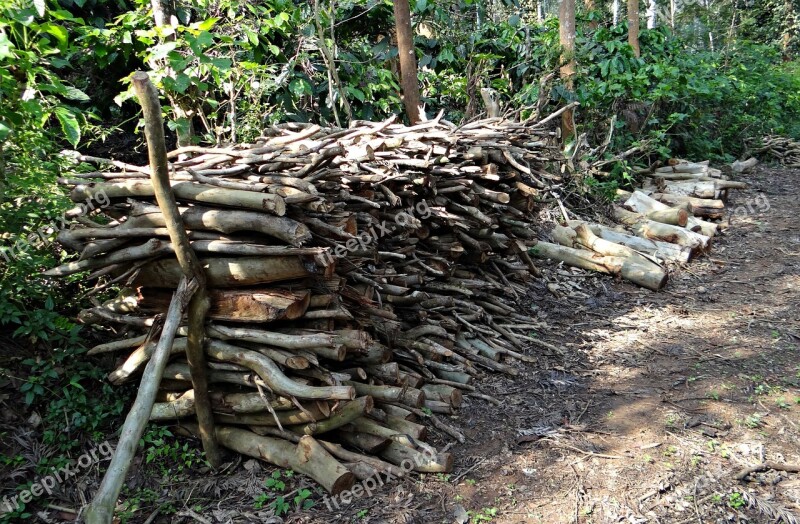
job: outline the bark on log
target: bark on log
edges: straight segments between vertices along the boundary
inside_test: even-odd
[[[198,206],[180,208],[181,218],[186,228],[193,230],[210,230],[228,234],[247,231],[261,233],[283,241],[295,246],[299,246],[311,239],[311,233],[303,223],[284,216],[278,217],[257,212],[234,209],[216,209]],[[120,228],[124,230],[129,228],[158,227],[164,226],[164,218],[158,207],[134,202],[130,210],[129,219]]]
[[[453,456],[449,453],[429,453],[405,446],[396,442],[391,442],[379,455],[393,464],[409,467],[414,471],[425,473],[447,473],[452,471],[453,465]]]
[[[618,207],[614,207],[614,215],[617,220],[631,228],[632,231],[639,236],[653,240],[658,240],[668,242],[687,247],[697,251],[705,251],[710,247],[711,239],[704,235],[675,226],[652,221],[642,215],[630,212]]]
[[[288,378],[271,359],[259,353],[218,341],[212,341],[205,350],[208,356],[217,360],[239,364],[253,370],[275,393],[285,396],[293,396],[303,399],[311,399],[352,400],[356,396],[353,388],[349,386],[304,386]]]
[[[296,445],[282,439],[258,435],[251,431],[230,427],[217,427],[216,436],[220,444],[239,453],[263,460],[276,466],[304,474],[312,478],[331,494],[338,494],[354,485],[355,476],[333,457],[311,436],[303,436]],[[190,424],[191,431],[196,429]]]
[[[193,202],[218,205],[234,208],[260,211],[280,216],[286,215],[286,205],[284,199],[277,195],[223,188],[186,181],[169,181],[173,191],[178,199]],[[151,182],[144,180],[129,180],[122,182],[112,182],[87,185],[78,185],[70,192],[70,198],[75,202],[82,202],[94,200],[98,195],[105,199],[111,198],[148,197],[155,196],[155,191]]]
[[[667,193],[654,193],[649,195],[656,200],[673,206],[677,206],[688,203],[692,214],[697,217],[701,217],[713,219],[719,219],[723,217],[725,209],[725,204],[722,200],[716,199],[704,199]]]
[[[539,258],[548,258],[553,260],[562,261],[571,266],[604,273],[619,275],[648,289],[659,290],[666,284],[667,278],[663,270],[654,264],[646,265],[641,265],[636,257],[604,256],[586,249],[575,249],[570,247],[544,242],[538,242],[536,246],[529,250],[530,254]]]
[[[292,320],[302,317],[308,306],[310,299],[310,291],[287,291],[265,288],[240,290],[236,289],[216,289],[209,292],[210,307],[208,317],[215,320],[221,320],[233,322],[252,322],[263,323],[278,320]],[[139,306],[144,310],[162,312],[165,308],[169,296],[166,290],[155,288],[143,288],[138,291],[140,295]]]
[[[305,264],[301,258],[296,256],[264,258],[260,257],[210,258],[201,259],[200,262],[205,271],[209,287],[216,288],[252,286],[312,276],[318,269]],[[174,288],[182,273],[178,261],[170,259],[164,259],[146,264],[141,270],[134,281],[134,285],[167,288]]]
[[[636,251],[653,256],[661,260],[683,264],[687,262],[691,259],[692,252],[690,248],[666,242],[656,241],[624,233],[599,224],[587,224],[594,234],[608,241],[626,246]],[[573,229],[580,225],[583,221],[571,220],[568,224]]]

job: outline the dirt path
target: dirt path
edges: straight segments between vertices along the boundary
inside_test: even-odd
[[[755,189],[734,194],[730,205],[735,214],[726,235],[719,240],[712,254],[673,276],[667,291],[658,294],[581,273],[553,269],[547,283],[535,283],[530,299],[532,316],[543,327],[535,335],[565,348],[564,355],[542,355],[541,364],[529,366],[518,380],[495,379],[486,390],[504,402],[499,409],[475,399],[467,404],[455,421],[467,431],[469,442],[457,449],[456,466],[452,475],[427,475],[422,480],[399,482],[332,512],[317,504],[311,515],[295,515],[294,522],[448,523],[459,522],[533,523],[680,522],[775,522],[775,517],[800,520],[800,474],[772,470],[753,474],[745,482],[734,479],[742,469],[765,461],[800,465],[800,232],[797,219],[800,172],[765,168],[748,177]]]

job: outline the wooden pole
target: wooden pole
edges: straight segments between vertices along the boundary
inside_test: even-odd
[[[141,71],[133,74],[133,87],[143,109],[151,175],[156,199],[164,217],[166,226],[179,263],[185,278],[196,281],[198,290],[189,305],[188,340],[186,354],[191,369],[199,431],[207,459],[214,469],[221,465],[222,460],[215,438],[213,419],[209,395],[204,348],[204,320],[209,307],[206,289],[206,277],[198,258],[190,245],[170,183],[167,156],[160,105],[157,92],[146,73]]]
[[[146,367],[133,405],[123,425],[115,453],[98,490],[92,502],[88,507],[85,514],[85,523],[90,524],[110,524],[113,520],[113,516],[120,490],[130,467],[140,440],[150,416],[163,373],[169,359],[175,336],[180,325],[182,317],[198,288],[198,281],[183,279],[171,301],[161,336],[151,358]]]
[[[404,106],[411,126],[420,122],[420,95],[417,74],[417,66],[413,40],[413,34],[410,16],[410,6],[408,0],[393,0],[400,66],[401,80]]]

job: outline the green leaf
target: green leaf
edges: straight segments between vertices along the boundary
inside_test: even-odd
[[[56,107],[55,112],[56,116],[60,123],[66,138],[74,147],[77,147],[78,142],[80,141],[81,133],[78,119],[74,113],[65,107]]]
[[[68,33],[67,29],[60,25],[55,24],[51,23],[45,23],[40,26],[49,34],[55,37],[60,45],[67,45],[68,41]]]
[[[68,99],[73,100],[84,102],[90,101],[90,97],[85,93],[79,89],[72,86],[65,86],[63,96]]]
[[[213,44],[214,40],[214,36],[207,31],[203,31],[199,34],[198,34],[195,40],[195,44],[203,47],[207,47]]]
[[[4,141],[10,134],[11,132],[11,128],[2,122],[0,122],[0,141]]]
[[[36,10],[39,16],[42,17],[44,16],[46,9],[46,4],[45,0],[34,0],[33,3]]]
[[[179,73],[175,79],[175,84],[174,88],[178,93],[183,93],[190,87],[191,83],[191,78],[187,75],[183,73]]]
[[[427,0],[417,0],[416,5],[416,10],[419,12],[424,12],[427,6]]]
[[[222,71],[226,71],[230,70],[232,63],[231,59],[227,58],[212,58],[210,62],[218,69]]]
[[[177,45],[175,42],[168,42],[163,44],[157,45],[150,49],[151,54],[149,59],[155,61],[161,60],[167,57],[169,53],[175,49]]]
[[[216,23],[219,19],[219,18],[212,17],[212,18],[207,19],[202,22],[198,24],[197,28],[202,31],[207,31],[211,29]]]
[[[362,102],[364,102],[365,98],[365,94],[360,90],[351,86],[347,86],[346,91],[351,95],[357,99]]]

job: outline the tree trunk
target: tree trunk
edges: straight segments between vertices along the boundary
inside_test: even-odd
[[[670,0],[670,25],[671,29],[675,30],[675,24],[678,6],[677,5],[677,0]]]
[[[595,0],[584,0],[585,4],[585,9],[589,15],[593,14],[597,8]],[[596,19],[591,19],[588,24],[588,27],[592,30],[597,29],[599,23]]]
[[[420,96],[417,72],[417,65],[413,37],[413,31],[411,23],[409,0],[393,0],[400,66],[403,101],[406,113],[411,125],[420,123]]]
[[[612,0],[612,22],[614,26],[618,25],[619,21],[620,5],[620,0]]]
[[[792,51],[791,49],[794,38],[796,29],[796,15],[793,0],[785,0],[784,11],[784,28],[782,38],[782,55],[783,61],[787,62],[792,60]]]
[[[628,41],[632,48],[636,57],[640,57],[639,32],[639,27],[640,23],[639,18],[639,0],[628,0],[627,4],[628,10]]]
[[[658,9],[657,0],[648,0],[648,5],[646,17],[647,17],[647,28],[652,29],[656,28],[657,23]]]
[[[560,74],[565,86],[568,91],[572,92],[575,72],[575,0],[560,0],[559,11],[559,30],[560,42],[562,49]],[[571,108],[563,112],[562,117],[562,143],[565,143],[571,139],[575,132],[574,125],[574,114]]]

